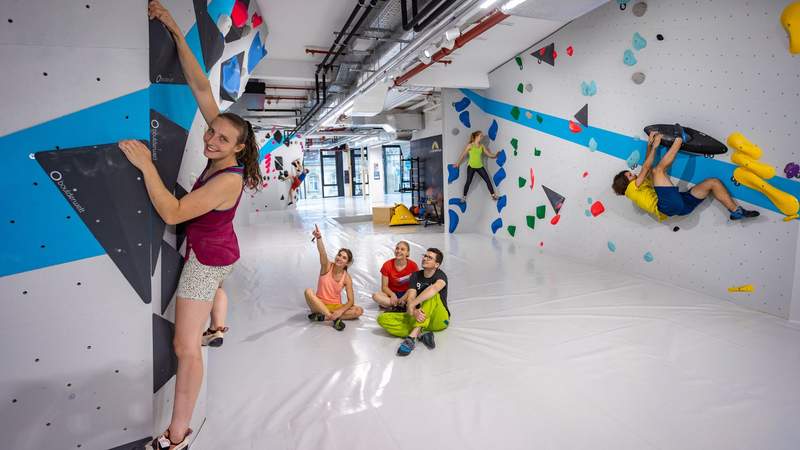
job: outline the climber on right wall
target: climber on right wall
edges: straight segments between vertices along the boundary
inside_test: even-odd
[[[746,210],[735,203],[724,184],[718,178],[707,178],[686,191],[680,192],[677,186],[673,185],[668,172],[682,144],[683,130],[676,124],[676,136],[672,145],[657,165],[652,167],[656,151],[661,141],[661,135],[653,131],[649,134],[645,161],[638,175],[628,170],[621,171],[613,179],[612,188],[617,195],[625,195],[640,208],[661,222],[669,217],[689,215],[710,193],[730,211],[730,219],[735,220],[760,216],[759,212]]]

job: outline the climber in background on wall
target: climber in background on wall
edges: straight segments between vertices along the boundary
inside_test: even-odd
[[[661,135],[655,132],[649,134],[645,160],[638,175],[629,170],[620,171],[613,179],[612,188],[617,195],[625,195],[639,207],[661,222],[671,216],[688,215],[710,194],[729,210],[731,221],[759,216],[759,212],[747,210],[736,204],[722,182],[716,178],[708,178],[697,184],[687,191],[681,192],[672,182],[668,172],[682,143],[683,130],[676,124],[675,139],[672,145],[656,166],[652,167],[657,149],[661,141]]]
[[[292,182],[290,186],[289,195],[289,202],[287,206],[293,204],[296,200],[296,192],[305,179],[307,174],[309,173],[309,169],[302,169],[298,174],[292,177]]]
[[[203,154],[208,158],[206,167],[188,194],[179,200],[166,188],[157,171],[148,148],[137,140],[121,141],[119,146],[131,163],[141,170],[149,197],[161,218],[168,224],[186,223],[187,246],[186,261],[181,274],[176,296],[174,347],[178,362],[172,414],[169,428],[150,443],[151,448],[178,450],[186,448],[192,431],[189,426],[195,404],[203,379],[202,345],[218,346],[222,344],[227,310],[227,296],[221,287],[223,279],[230,273],[239,256],[239,248],[232,222],[244,187],[255,190],[263,183],[258,163],[259,148],[251,124],[235,114],[229,113],[221,114],[213,96],[210,84],[170,13],[156,0],[148,4],[148,18],[160,20],[173,36],[185,78],[209,127],[203,136],[204,146]],[[212,325],[204,331],[210,315]]]
[[[464,149],[455,165],[457,168],[463,163],[464,159],[468,157],[468,171],[467,180],[464,187],[462,201],[466,201],[467,194],[475,173],[478,173],[485,182],[493,200],[497,200],[498,196],[495,192],[488,174],[484,166],[482,158],[484,154],[490,158],[497,158],[497,153],[491,153],[480,141],[483,135],[482,131],[476,131],[471,134],[470,141]]]
[[[363,308],[355,305],[352,281],[347,269],[353,260],[352,252],[345,247],[338,250],[332,263],[329,259],[324,246],[319,228],[315,224],[315,229],[312,234],[317,246],[320,259],[320,270],[316,294],[311,288],[307,288],[304,292],[305,299],[311,311],[307,318],[312,321],[332,321],[332,326],[338,331],[342,331],[345,327],[343,320],[355,320],[363,314]],[[341,304],[341,292],[343,288],[346,292],[347,303]]]

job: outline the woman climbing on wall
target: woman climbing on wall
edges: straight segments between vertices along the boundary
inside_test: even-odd
[[[254,190],[263,182],[258,165],[258,148],[251,124],[233,113],[221,114],[212,94],[211,86],[170,13],[156,0],[148,4],[148,18],[160,20],[170,32],[176,44],[183,72],[208,126],[204,136],[204,156],[208,159],[206,167],[189,193],[179,200],[166,188],[157,171],[148,148],[137,140],[121,141],[119,146],[131,163],[142,171],[147,191],[155,209],[167,224],[187,223],[186,261],[179,282],[176,301],[174,347],[178,362],[173,409],[169,428],[150,444],[152,448],[177,450],[186,448],[192,431],[189,426],[195,404],[203,379],[202,345],[218,346],[222,344],[227,310],[227,297],[222,288],[222,281],[231,271],[239,256],[239,247],[232,223],[244,186]],[[210,315],[212,325],[203,332]]]
[[[491,153],[480,141],[483,135],[482,131],[476,131],[471,134],[470,141],[464,149],[455,165],[456,167],[460,167],[464,159],[468,157],[468,171],[467,180],[464,187],[462,201],[465,202],[474,174],[477,173],[483,178],[491,195],[492,199],[497,200],[498,196],[495,192],[488,174],[484,166],[482,158],[484,154],[490,158],[497,158],[497,153]]]

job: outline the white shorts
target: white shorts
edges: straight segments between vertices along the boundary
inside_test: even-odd
[[[213,301],[216,291],[222,282],[233,269],[233,264],[225,266],[211,266],[203,265],[195,256],[194,252],[190,252],[190,255],[183,268],[180,278],[177,291],[177,296],[181,298],[204,301]]]

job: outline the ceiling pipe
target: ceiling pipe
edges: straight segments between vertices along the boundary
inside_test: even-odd
[[[265,91],[266,89],[287,90],[293,90],[314,91],[315,89],[316,88],[310,86],[306,87],[300,86],[269,86],[265,85]]]
[[[482,0],[465,0],[457,5],[455,10],[446,19],[442,19],[436,26],[420,33],[411,44],[401,49],[392,59],[387,62],[355,88],[351,94],[337,105],[334,109],[330,111],[318,119],[314,125],[309,128],[306,132],[314,132],[318,127],[332,116],[340,114],[340,105],[344,105],[353,100],[366,91],[379,81],[393,69],[419,50],[425,44],[434,37],[439,34],[444,32],[447,27],[461,18],[479,4]]]
[[[327,88],[325,84],[325,75],[352,38],[354,33],[358,31],[374,6],[377,4],[377,0],[370,0],[368,5],[366,0],[359,0],[356,6],[342,29],[342,33],[337,36],[329,51],[333,52],[335,47],[338,47],[331,60],[328,61],[330,54],[327,54],[321,63],[317,66],[317,70],[315,76],[322,72],[323,78],[323,98],[321,103],[318,98],[314,105],[287,137],[287,139],[293,138],[296,134],[319,110],[325,103],[327,99]],[[364,11],[359,19],[346,35],[344,34],[352,21],[356,14],[364,6]],[[344,41],[339,42],[344,35]]]
[[[336,52],[330,50],[326,50],[316,49],[306,48],[305,51],[306,54],[314,55],[321,54],[330,55]],[[341,53],[342,55],[346,55],[346,53]]]
[[[411,0],[412,7],[411,16],[409,19],[408,9],[406,4],[407,0],[400,0],[401,6],[402,26],[405,31],[409,31],[420,32],[454,3],[454,0],[436,0],[428,2],[421,11],[417,11],[417,0]]]
[[[394,80],[394,86],[400,86],[416,75],[423,71],[434,63],[449,55],[483,33],[509,17],[509,15],[504,13],[498,9],[484,17],[479,23],[457,38],[452,49],[442,48],[431,56],[431,64],[420,63],[399,77]]]
[[[292,96],[272,95],[266,95],[264,100],[293,100],[304,101],[308,100],[308,98],[304,96]]]

